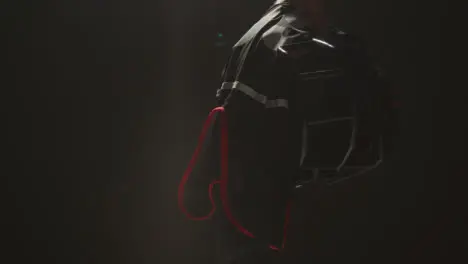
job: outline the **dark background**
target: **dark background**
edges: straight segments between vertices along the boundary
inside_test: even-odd
[[[162,1],[84,0],[27,3],[18,2],[1,4],[5,25],[11,27],[6,36],[6,60],[8,64],[3,87],[8,116],[6,123],[8,156],[13,158],[6,166],[8,197],[7,203],[14,211],[5,214],[8,251],[12,254],[8,263],[30,263],[44,260],[50,263],[137,263],[212,263],[214,243],[209,223],[188,222],[177,209],[177,185],[193,150],[204,118],[212,107],[221,71],[232,45],[263,13],[271,1],[181,0]],[[446,7],[440,3],[359,0],[355,1],[329,1],[337,24],[365,39],[376,57],[392,78],[401,103],[400,135],[394,156],[374,174],[344,182],[331,188],[311,187],[295,205],[290,236],[284,258],[286,263],[450,263],[449,259],[464,255],[466,242],[461,234],[463,225],[461,192],[448,190],[455,185],[453,179],[467,175],[460,165],[464,159],[464,132],[458,125],[463,119],[455,114],[462,111],[464,97],[441,87],[441,18],[446,16]]]

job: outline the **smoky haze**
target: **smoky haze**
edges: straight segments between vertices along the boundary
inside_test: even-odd
[[[189,222],[177,209],[177,186],[194,148],[203,121],[214,104],[221,71],[235,41],[263,14],[271,1],[217,1],[213,0],[119,1],[64,1],[11,5],[4,9],[5,17],[11,20],[12,29],[7,37],[9,69],[14,73],[7,77],[15,82],[15,95],[8,112],[12,114],[7,120],[13,172],[8,188],[15,214],[11,214],[13,255],[11,263],[26,263],[44,259],[50,263],[83,264],[212,263],[216,242],[209,222]],[[461,156],[463,132],[443,129],[458,119],[448,114],[451,100],[441,96],[439,67],[440,33],[439,18],[445,14],[441,6],[385,0],[381,1],[333,1],[330,5],[336,24],[364,39],[393,81],[401,102],[400,134],[394,156],[376,172],[338,185],[332,188],[314,187],[303,193],[293,209],[291,228],[283,263],[447,263],[453,233],[451,228],[458,223],[448,202],[449,175],[461,174],[455,169],[457,160],[448,156]],[[193,198],[204,204],[209,201],[202,196]]]

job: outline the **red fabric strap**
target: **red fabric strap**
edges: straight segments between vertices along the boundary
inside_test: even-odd
[[[245,235],[251,238],[256,238],[253,234],[240,224],[233,215],[229,205],[227,185],[228,181],[228,126],[227,119],[224,107],[216,107],[209,114],[205,122],[198,140],[198,144],[180,183],[178,190],[178,204],[180,209],[190,220],[201,221],[210,219],[216,210],[216,206],[212,194],[213,186],[220,183],[220,197],[225,214],[229,221],[241,232]],[[221,179],[212,181],[209,186],[209,196],[212,206],[212,208],[206,216],[197,217],[190,214],[183,204],[184,196],[185,186],[200,154],[206,135],[212,123],[216,113],[220,112],[221,132]],[[281,247],[282,248],[272,245],[268,246],[273,250],[279,251],[284,248],[288,229],[291,206],[291,202],[289,202],[286,209],[286,214],[283,232],[283,239]]]

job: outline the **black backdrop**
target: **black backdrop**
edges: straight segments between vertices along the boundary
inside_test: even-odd
[[[189,1],[185,0],[159,1],[63,1],[27,4],[4,4],[2,11],[12,27],[6,38],[8,70],[6,80],[14,80],[14,101],[5,96],[10,116],[6,121],[7,141],[13,147],[8,155],[14,158],[3,174],[8,175],[9,204],[15,212],[4,216],[13,235],[10,242],[13,264],[47,259],[51,263],[182,263],[211,263],[215,243],[210,236],[210,224],[188,222],[177,209],[176,196],[177,184],[192,152],[203,120],[214,103],[214,94],[229,48],[268,6],[270,1]],[[449,251],[460,252],[463,242],[456,225],[463,222],[455,214],[458,203],[449,202],[450,177],[466,175],[457,165],[463,158],[463,131],[454,126],[461,120],[453,114],[458,106],[454,101],[456,96],[440,88],[440,20],[445,14],[445,8],[439,4],[360,0],[332,2],[336,23],[363,37],[391,76],[401,97],[400,137],[397,146],[397,154],[377,172],[330,188],[314,187],[302,194],[294,209],[291,232],[283,263],[448,263]]]

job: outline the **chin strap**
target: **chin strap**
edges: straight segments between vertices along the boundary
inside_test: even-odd
[[[232,224],[236,227],[238,231],[251,238],[256,238],[253,234],[240,224],[233,215],[229,205],[228,198],[227,184],[228,182],[228,128],[227,119],[224,107],[215,107],[210,113],[204,123],[200,136],[199,136],[197,148],[193,154],[188,166],[178,187],[178,204],[181,211],[190,219],[196,221],[201,221],[210,219],[216,210],[216,205],[213,198],[212,191],[216,184],[220,184],[220,196],[225,215]],[[209,197],[212,205],[212,209],[206,216],[198,217],[194,216],[188,212],[184,205],[184,196],[185,186],[195,165],[206,137],[207,132],[211,125],[215,116],[220,111],[221,125],[221,176],[220,180],[213,180],[209,185]],[[272,245],[269,245],[270,249],[277,251],[281,251],[284,247],[288,229],[291,206],[291,202],[289,202],[286,209],[285,223],[284,223],[282,244],[280,247]]]

